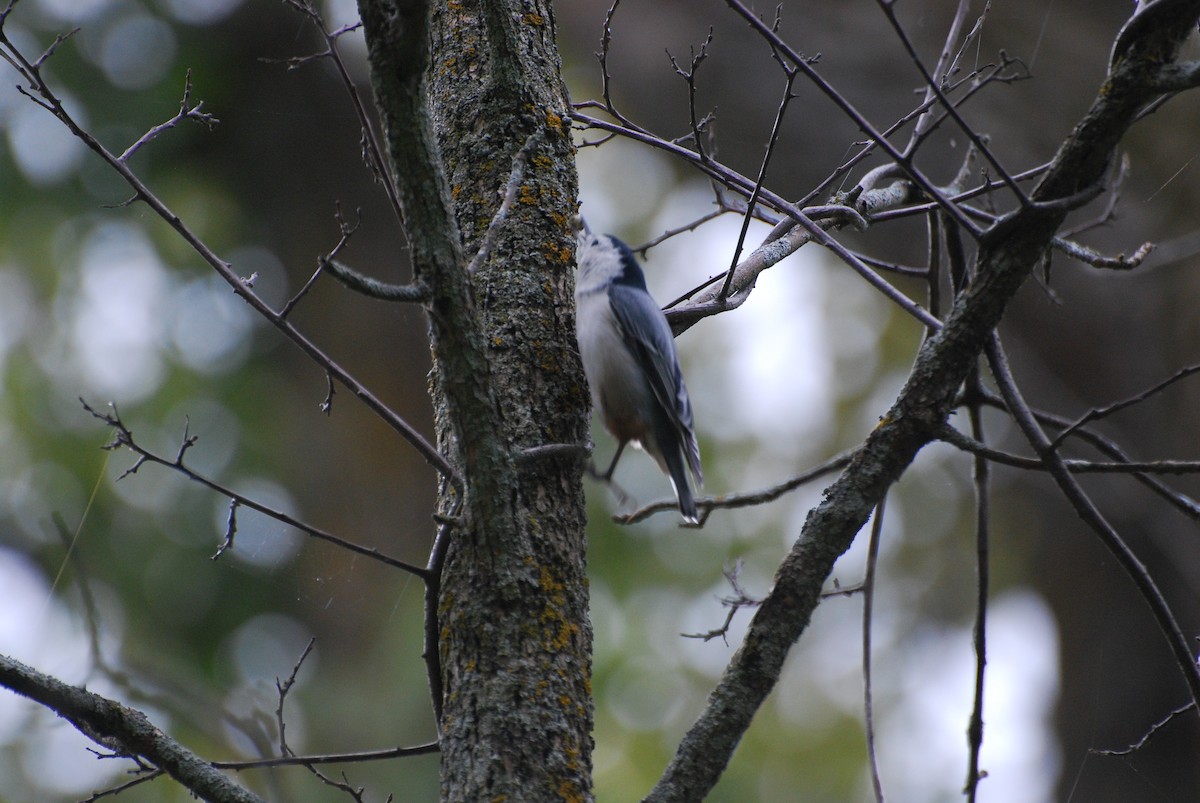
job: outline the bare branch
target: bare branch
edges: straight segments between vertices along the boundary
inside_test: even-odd
[[[848,451],[839,454],[818,465],[779,484],[762,490],[747,493],[698,498],[696,502],[700,515],[699,526],[702,526],[711,512],[718,509],[733,509],[766,504],[801,486],[821,477],[845,468],[854,453]],[[658,512],[677,510],[679,504],[673,499],[664,499],[627,514],[614,516],[613,520],[621,524],[631,524],[639,522]]]
[[[245,281],[180,219],[127,165],[109,151],[91,134],[78,125],[36,70],[12,43],[0,27],[0,46],[42,99],[45,106],[81,141],[122,177],[134,189],[134,197],[145,203],[181,236],[185,242],[221,276],[237,295],[363,402],[378,416],[415,448],[428,463],[457,487],[462,486],[457,472],[428,440],[404,419],[395,413],[364,386],[272,308],[252,290],[250,282]]]
[[[190,68],[186,71],[184,89],[179,112],[172,118],[150,129],[131,145],[116,159],[124,165],[142,147],[155,139],[166,131],[173,128],[185,120],[192,120],[206,126],[211,130],[220,122],[214,115],[202,111],[204,101],[199,101],[193,106],[191,102],[192,80],[192,73]]]
[[[723,575],[733,590],[734,594],[721,598],[721,605],[727,609],[727,613],[724,623],[719,627],[703,633],[687,634],[680,634],[685,638],[699,639],[706,642],[720,637],[728,646],[728,633],[733,620],[740,609],[757,607],[762,601],[751,596],[741,587],[739,579],[744,563],[740,559],[731,566],[726,566],[723,571]]]
[[[1120,757],[1131,755],[1139,751],[1162,729],[1178,718],[1195,710],[1197,705],[1194,701],[1183,705],[1173,710],[1162,719],[1155,723],[1135,742],[1124,748],[1118,749],[1101,749],[1091,748],[1088,752],[1095,755]]]
[[[991,510],[990,463],[978,454],[973,461],[973,486],[975,502],[976,575],[977,579],[975,620],[973,628],[973,645],[975,656],[975,672],[972,710],[967,728],[969,756],[965,789],[969,803],[975,803],[979,783],[984,775],[980,768],[980,756],[983,744],[984,728],[983,714],[987,657],[987,624],[990,584],[990,544]],[[971,433],[975,440],[982,442],[985,438],[981,408],[978,402],[969,407]],[[968,381],[971,386],[978,387],[980,380],[979,371],[977,367]]]
[[[1127,399],[1098,408],[1094,408],[1090,410],[1061,432],[1051,443],[1052,447],[1056,448],[1068,437],[1081,427],[1093,421],[1099,420],[1120,411],[1140,403],[1163,391],[1175,383],[1195,374],[1200,371],[1200,365],[1192,365],[1181,369],[1171,376],[1148,389]]]
[[[98,744],[131,758],[139,758],[164,771],[196,795],[206,800],[236,803],[263,803],[261,798],[235,783],[212,764],[202,759],[155,727],[143,713],[84,689],[69,685],[0,654],[0,684],[7,688],[52,710]]]
[[[1097,268],[1126,271],[1137,269],[1156,247],[1154,243],[1147,242],[1138,247],[1132,255],[1119,254],[1115,256],[1107,256],[1080,244],[1060,238],[1055,238],[1052,242],[1053,247],[1070,257]]]
[[[422,303],[428,301],[430,296],[428,288],[418,282],[407,284],[388,284],[356,271],[337,260],[325,259],[320,267],[349,289],[375,299],[386,301],[408,303]]]
[[[746,21],[773,49],[782,55],[809,78],[819,90],[833,101],[837,107],[863,131],[893,160],[904,167],[907,174],[927,195],[938,203],[962,226],[974,236],[981,234],[981,230],[939,191],[914,165],[911,158],[902,153],[860,112],[817,72],[810,61],[790,47],[782,38],[739,0],[726,0],[727,5]]]
[[[926,81],[927,89],[935,95],[942,107],[976,148],[984,156],[1022,205],[1028,205],[1031,201],[1019,184],[990,150],[981,135],[962,118],[955,105],[946,97],[938,79],[927,69],[903,27],[896,16],[893,3],[882,0],[877,0],[877,3],[886,16],[896,35],[908,53],[911,60]],[[966,11],[960,4],[960,12],[956,17],[957,21]],[[907,160],[897,160],[905,164]]]
[[[755,613],[742,644],[709,697],[705,709],[682,740],[670,764],[646,800],[656,803],[702,799],[711,791],[758,708],[777,681],[789,648],[805,630],[820,598],[820,586],[890,487],[945,422],[960,388],[990,343],[1007,305],[1037,265],[1066,216],[1067,202],[1103,180],[1117,143],[1133,123],[1153,89],[1146,82],[1147,66],[1177,49],[1200,15],[1200,0],[1171,3],[1171,14],[1157,14],[1134,38],[1129,57],[1117,60],[1085,116],[1061,145],[1049,170],[1030,196],[1032,201],[993,224],[981,239],[972,280],[957,297],[943,327],[921,344],[909,378],[896,400],[806,518],[799,537],[777,571],[773,589]],[[1154,610],[1194,698],[1200,697],[1200,678],[1186,640],[1146,577],[1120,555]],[[1059,487],[1078,501],[1070,475],[1056,454],[1044,451],[1049,440],[1039,441],[1039,456],[1052,462]],[[767,28],[735,0],[728,0],[757,31]],[[1076,507],[1098,526],[1104,521],[1085,503]],[[1118,550],[1119,539],[1102,525],[1106,543]]]
[[[1063,458],[1063,463],[1069,472],[1080,474],[1127,474],[1136,475],[1152,473],[1170,475],[1200,473],[1200,461],[1172,460],[1104,462]],[[979,442],[947,424],[938,430],[938,439],[970,453],[1003,465],[1024,469],[1042,471],[1049,470],[1040,458],[1016,455],[993,448]]]
[[[710,25],[707,37],[701,45],[698,53],[692,47],[690,69],[686,70],[680,67],[674,56],[667,52],[669,60],[677,75],[683,78],[687,84],[689,93],[689,110],[691,129],[690,139],[695,142],[696,152],[702,161],[708,161],[709,157],[704,148],[704,132],[712,118],[710,114],[701,119],[697,117],[696,99],[696,75],[700,66],[708,56],[707,51],[713,40],[713,29]]]
[[[777,146],[785,112],[789,104],[795,97],[792,91],[797,72],[794,68],[788,68],[785,63],[783,66],[786,76],[785,88],[777,110],[770,137],[761,164],[754,188],[746,204],[747,208],[739,235],[724,282],[718,296],[722,300],[728,297],[735,270],[741,255],[750,222],[764,183],[771,158]]]
[[[397,747],[378,750],[328,754],[294,755],[272,758],[241,761],[211,761],[211,766],[220,769],[243,770],[272,767],[313,765],[337,763],[355,763],[384,760],[433,754],[440,750],[437,741],[406,747]]]
[[[403,224],[404,218],[403,208],[394,183],[389,174],[388,164],[378,136],[372,123],[372,117],[337,47],[338,38],[361,27],[361,21],[330,31],[319,11],[310,0],[285,0],[286,4],[308,18],[324,38],[327,50],[295,63],[289,62],[289,70],[309,61],[327,57],[332,61],[354,109],[360,125],[364,157],[370,170],[382,186],[397,221]]]
[[[135,466],[123,474],[122,478],[134,472],[147,462],[158,464],[176,471],[192,481],[229,498],[234,504],[248,508],[295,528],[308,535],[407,572],[423,579],[428,575],[425,569],[384,554],[377,549],[361,546],[296,519],[282,511],[276,510],[241,494],[196,472],[182,463],[183,446],[175,460],[166,459],[146,449],[136,442],[131,431],[121,419],[114,405],[110,404],[111,413],[100,413],[81,398],[81,403],[86,411],[109,426],[114,431],[114,439],[106,448],[127,448],[139,457]],[[226,536],[227,544],[223,544],[214,557],[219,557],[232,542],[232,532],[227,530]],[[195,443],[196,437],[185,434],[185,444]],[[231,520],[235,509],[231,507]]]
[[[309,279],[303,286],[281,309],[279,313],[281,318],[286,318],[303,297],[309,292],[325,268],[348,246],[350,238],[357,230],[361,224],[361,209],[356,210],[356,221],[352,225],[347,223],[342,215],[340,203],[336,203],[335,208],[335,217],[340,233],[340,239],[331,251],[318,259],[318,267]]]
[[[667,317],[677,335],[701,319],[739,307],[748,297],[759,274],[788,256],[805,243],[814,241],[830,250],[894,303],[927,327],[940,328],[942,323],[879,276],[825,230],[837,224],[837,219],[826,218],[823,224],[817,222],[804,210],[764,188],[760,196],[799,224],[788,236],[763,245],[743,261],[736,270],[731,293],[725,300],[719,298],[719,288],[711,289],[690,303],[671,310]],[[753,192],[754,183],[714,160],[701,164],[695,153],[637,128],[631,128],[576,113],[574,119],[590,127],[608,130],[670,152],[689,161],[715,179],[729,187],[749,194]]]
[[[876,508],[870,534],[863,587],[862,662],[863,684],[864,718],[868,762],[876,803],[884,803],[884,795],[876,748],[874,717],[872,669],[872,630],[876,573],[886,502],[886,496]]]
[[[1200,521],[1200,503],[1168,486],[1151,472],[1159,471],[1161,460],[1148,465],[1144,464],[1132,473],[1133,477],[1193,521]],[[1088,444],[1117,462],[1114,466],[1119,465],[1133,469],[1134,465],[1127,454],[1114,442],[1089,429],[1081,428],[1074,433],[1073,437]],[[1038,422],[1056,428],[1068,427],[1071,422],[1066,418],[1035,409],[1034,415]],[[990,406],[1008,411],[1002,399],[989,391],[981,388],[974,392],[979,400]],[[989,448],[981,444],[975,444],[969,437],[959,434],[946,438],[938,437],[970,451]],[[998,457],[989,455],[989,459],[1004,463],[1010,458],[1018,461],[1009,465],[1017,465],[1022,460],[1033,460],[1000,453]],[[961,446],[954,441],[952,437],[962,437],[968,442]],[[1105,470],[1105,464],[1089,464],[1097,466],[1097,470]],[[1163,473],[1184,473],[1167,471],[1167,467],[1161,467]]]
[[[1194,703],[1200,703],[1200,673],[1189,642],[1149,572],[1078,484],[1025,403],[1013,379],[997,335],[993,334],[987,347],[989,365],[1007,405],[1027,439],[1042,459],[1064,495],[1080,517],[1096,534],[1128,575],[1147,604],[1175,657],[1177,666],[1187,684]]]
[[[298,673],[306,658],[310,655],[315,643],[315,637],[309,639],[308,643],[295,663],[287,680],[282,682],[276,677],[276,687],[278,695],[278,705],[276,711],[276,717],[279,734],[279,748],[281,756],[294,756],[294,753],[287,744],[286,737],[286,724],[283,711],[288,693],[295,684]]]

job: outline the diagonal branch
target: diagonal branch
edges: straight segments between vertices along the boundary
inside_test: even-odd
[[[143,713],[84,689],[66,684],[4,655],[0,655],[0,685],[51,709],[99,744],[135,759],[141,759],[166,772],[201,799],[225,803],[263,803],[261,798],[237,784],[220,771],[154,726]]]
[[[183,462],[185,450],[195,443],[197,437],[185,434],[176,457],[172,460],[149,451],[136,442],[131,431],[121,419],[114,405],[110,405],[111,413],[102,413],[80,399],[86,411],[113,429],[113,440],[104,448],[109,449],[127,448],[137,456],[137,460],[132,467],[122,474],[121,478],[137,472],[146,463],[157,464],[176,471],[188,479],[230,499],[231,501],[225,540],[213,558],[218,558],[231,546],[236,528],[236,509],[246,507],[295,528],[308,535],[425,579],[429,576],[425,569],[384,554],[375,549],[357,544],[303,522],[283,512],[269,507],[195,472]]]
[[[909,378],[893,405],[852,457],[850,464],[809,513],[799,537],[777,571],[773,589],[754,616],[742,644],[647,801],[682,801],[703,799],[715,785],[760,705],[776,684],[790,648],[808,626],[824,582],[886,492],[947,419],[959,389],[987,345],[1010,300],[1038,264],[1065,217],[1069,200],[1102,182],[1117,143],[1156,93],[1157,64],[1173,57],[1200,17],[1200,0],[1179,0],[1170,4],[1174,14],[1155,14],[1124,47],[1086,115],[1060,148],[1048,172],[1031,195],[1032,201],[991,226],[981,238],[971,281],[957,299],[942,328],[922,343]],[[1200,697],[1194,665],[1186,678],[1195,696]],[[1171,647],[1182,661],[1178,639],[1172,638]]]
[[[1131,579],[1146,602],[1175,656],[1177,664],[1189,688],[1193,702],[1200,703],[1200,673],[1191,646],[1146,567],[1132,551],[1079,485],[1025,403],[1012,377],[998,335],[986,346],[989,363],[1005,401],[1026,438],[1039,454],[1065,497],[1079,516],[1097,535]]]
[[[37,95],[37,101],[57,117],[74,135],[122,177],[134,192],[134,199],[144,203],[182,237],[193,250],[221,276],[234,292],[328,373],[356,396],[379,417],[413,446],[429,464],[457,487],[460,483],[457,473],[435,447],[407,421],[397,414],[261,298],[241,276],[214,251],[124,163],[75,120],[41,76],[39,66],[29,61],[8,37],[0,25],[0,52],[18,71]]]

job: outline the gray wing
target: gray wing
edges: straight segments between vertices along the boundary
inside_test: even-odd
[[[672,332],[665,316],[649,294],[638,288],[615,284],[610,289],[610,299],[613,312],[624,338],[629,345],[681,444],[689,466],[698,483],[703,482],[698,444],[694,433],[692,409],[680,368]]]

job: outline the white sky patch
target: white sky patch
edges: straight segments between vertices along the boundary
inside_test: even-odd
[[[253,320],[249,306],[235,295],[226,282],[214,274],[206,274],[188,281],[179,288],[173,301],[175,309],[170,325],[172,341],[182,362],[199,373],[216,374],[235,369],[243,363],[250,350],[250,336]]]
[[[0,547],[0,586],[4,591],[4,604],[0,606],[0,651],[73,685],[89,681],[92,660],[88,637],[81,619],[65,609],[51,593],[47,576],[23,554]],[[122,768],[112,762],[98,761],[89,750],[96,744],[49,710],[15,694],[0,695],[0,751],[13,743],[21,746],[8,754],[23,765],[25,777],[39,779],[39,788],[25,797],[20,790],[5,789],[25,799],[40,799],[54,791],[77,799],[82,790],[105,786]],[[110,604],[105,588],[93,585],[101,615],[100,647],[109,661],[119,652],[121,624],[119,609]]]
[[[1011,591],[993,600],[989,610],[984,719],[985,727],[981,766],[989,775],[979,783],[979,801],[1049,801],[1061,762],[1052,729],[1053,707],[1058,695],[1058,635],[1051,611],[1032,591]],[[886,714],[877,730],[885,793],[899,800],[962,800],[961,787],[967,764],[966,730],[972,703],[975,661],[969,627],[932,634],[911,646],[901,663],[892,664],[891,671],[901,671],[902,694],[898,707]]]
[[[657,214],[661,207],[664,189],[674,184],[670,169],[660,155],[641,145],[617,137],[598,148],[580,148],[576,160],[580,185],[581,212],[593,232],[615,233],[619,230],[640,225]]]
[[[89,390],[128,403],[152,394],[162,381],[164,370],[162,355],[164,319],[169,307],[169,276],[153,247],[138,228],[117,224],[105,224],[95,230],[84,245],[80,267],[80,286],[70,312],[71,349],[77,368]]]
[[[127,90],[140,90],[152,87],[164,78],[173,64],[177,46],[174,32],[170,25],[155,16],[139,11],[121,17],[103,32],[99,45],[93,55],[97,63],[116,87]]]
[[[749,436],[761,439],[763,446],[779,445],[789,456],[796,456],[798,441],[811,439],[829,428],[833,411],[832,386],[833,374],[822,311],[823,269],[813,251],[804,249],[763,274],[747,302],[740,309],[704,320],[678,340],[688,368],[705,391],[693,400],[698,416],[717,436],[737,440]],[[727,215],[690,236],[669,242],[652,253],[676,267],[691,267],[690,286],[727,268],[738,234],[740,220]],[[765,226],[752,227],[747,243],[757,244],[765,234]]]
[[[169,13],[182,22],[193,25],[210,25],[223,19],[234,11],[241,4],[241,0],[165,0],[163,4]]]
[[[293,528],[273,518],[246,507],[239,507],[236,516],[237,529],[232,550],[227,555],[254,566],[271,569],[292,558],[300,548],[302,535]],[[232,487],[239,493],[269,508],[294,516],[298,515],[297,506],[287,489],[270,479],[257,477],[234,480]],[[215,502],[213,518],[217,533],[225,534],[230,506],[228,499],[220,498]]]
[[[47,579],[40,569],[22,554],[0,547],[0,588],[4,588],[5,602],[0,608],[0,652],[32,665],[67,682],[78,682],[90,666],[87,641],[81,623],[64,610],[52,597]],[[0,695],[0,708],[10,707],[11,695]],[[10,712],[0,713],[0,722],[10,719]]]
[[[33,103],[13,107],[11,120],[7,124],[9,147],[17,166],[29,182],[36,186],[45,186],[59,183],[72,175],[84,156],[85,148],[62,123],[45,110]],[[76,117],[85,128],[87,119]]]
[[[77,25],[95,18],[109,8],[112,4],[111,0],[35,0],[39,9],[59,22],[70,22]]]

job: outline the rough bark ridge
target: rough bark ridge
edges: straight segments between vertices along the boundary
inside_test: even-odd
[[[527,451],[545,445],[585,442],[587,394],[573,339],[573,238],[568,221],[576,205],[576,176],[549,3],[485,0],[429,4],[404,0],[360,0],[376,93],[388,133],[390,156],[403,204],[418,282],[428,286],[434,366],[431,381],[440,448],[463,479],[464,496],[458,523],[451,532],[438,604],[442,697],[442,797],[446,800],[590,800],[592,715],[583,504],[579,453],[545,458]],[[448,483],[444,511],[456,510],[455,494]]]

